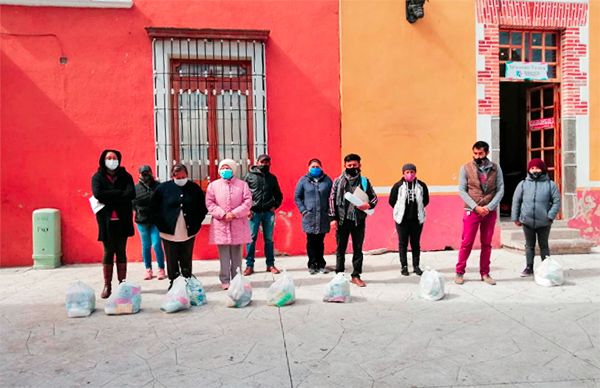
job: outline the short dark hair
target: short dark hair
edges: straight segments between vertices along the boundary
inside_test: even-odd
[[[314,162],[318,163],[321,167],[322,165],[322,164],[320,160],[316,158],[311,159],[308,163],[308,167],[309,166]]]
[[[184,171],[188,176],[188,171],[186,166],[180,163],[176,163],[172,168],[171,172],[171,176],[175,175],[177,172]]]
[[[344,158],[344,163],[351,161],[358,161],[359,163],[361,162],[361,158],[358,154],[350,153],[351,154],[347,154]]]
[[[478,141],[473,145],[472,149],[483,149],[487,154],[489,151],[489,145],[487,142],[483,141]]]

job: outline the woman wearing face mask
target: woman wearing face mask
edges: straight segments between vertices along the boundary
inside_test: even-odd
[[[234,160],[224,159],[219,164],[219,174],[221,178],[210,183],[207,189],[206,200],[206,205],[212,217],[209,238],[210,244],[217,244],[220,260],[220,272],[219,276],[222,289],[227,290],[231,281],[236,274],[237,269],[241,267],[242,253],[242,245],[251,242],[251,238],[248,217],[252,203],[252,194],[248,185],[245,181],[238,179],[235,175],[237,164]]]
[[[409,275],[407,263],[407,253],[409,241],[411,246],[413,267],[414,273],[420,276],[423,273],[419,266],[420,260],[420,238],[425,218],[425,208],[429,202],[429,197],[427,185],[423,181],[416,179],[416,166],[411,163],[407,163],[402,167],[403,175],[402,179],[395,184],[390,192],[389,203],[393,208],[393,217],[396,224],[396,228],[399,238],[399,253],[401,264],[401,274],[405,276]]]
[[[150,203],[151,211],[156,225],[159,229],[164,248],[167,261],[167,273],[170,281],[169,290],[174,280],[180,275],[186,278],[192,277],[192,256],[195,238],[207,213],[204,192],[197,184],[189,180],[187,168],[182,164],[175,164],[172,169],[172,179],[159,185],[152,197]]]
[[[116,255],[117,277],[119,282],[125,281],[127,269],[126,247],[127,238],[134,235],[132,216],[132,201],[135,197],[134,181],[132,177],[121,164],[121,152],[109,149],[101,152],[98,171],[92,176],[92,189],[94,197],[105,206],[95,214],[99,229],[98,240],[102,241],[104,250],[103,262],[104,287],[101,295],[102,299],[108,298],[112,291],[111,286],[114,264],[114,259]]]
[[[546,164],[541,159],[537,158],[531,160],[528,165],[528,176],[518,184],[513,196],[511,219],[518,226],[522,226],[526,243],[526,268],[521,272],[522,277],[532,276],[535,252],[536,236],[538,241],[542,262],[550,255],[548,241],[552,223],[560,209],[560,195],[557,185],[548,177]]]
[[[324,257],[324,242],[325,236],[330,230],[330,224],[328,215],[329,209],[329,198],[332,187],[332,180],[323,172],[321,163],[319,159],[311,159],[308,164],[308,173],[300,178],[296,186],[295,193],[295,202],[302,216],[302,227],[307,237],[307,249],[308,261],[307,265],[310,274],[323,273],[327,273],[326,264]]]

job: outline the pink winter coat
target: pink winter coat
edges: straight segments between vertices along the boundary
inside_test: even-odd
[[[248,184],[244,181],[234,177],[231,180],[219,179],[210,183],[207,189],[206,198],[206,205],[212,217],[209,238],[210,244],[223,245],[237,245],[247,243],[251,241],[251,237],[248,217],[252,203],[252,196]],[[236,218],[229,222],[225,221],[224,217],[227,212],[235,213]]]

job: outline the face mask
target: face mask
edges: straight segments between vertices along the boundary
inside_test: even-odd
[[[360,172],[360,169],[358,168],[346,168],[345,171],[349,176],[353,177],[357,176]]]
[[[145,173],[141,175],[141,180],[146,183],[154,181],[153,180],[153,176],[151,174],[147,174]]]
[[[260,171],[264,173],[268,173],[270,170],[270,166],[268,165],[263,165],[259,166]]]
[[[531,178],[535,180],[539,178],[542,174],[541,172],[530,172],[529,174]]]
[[[174,179],[174,183],[179,186],[182,187],[187,183],[188,179],[189,178],[183,178],[179,179]]]
[[[119,165],[119,161],[114,159],[105,159],[105,165],[109,170],[114,171]]]
[[[221,178],[228,180],[232,178],[233,176],[233,171],[229,169],[221,169],[223,170],[219,170],[219,175],[220,173]]]
[[[322,172],[322,169],[319,167],[311,167],[309,170],[309,174],[313,177],[317,177],[321,176]]]
[[[485,157],[483,158],[473,158],[475,162],[477,165],[481,165],[483,163],[486,158]]]
[[[405,181],[409,182],[413,182],[415,180],[416,176],[416,174],[414,173],[407,173],[403,175],[405,176],[404,177]]]

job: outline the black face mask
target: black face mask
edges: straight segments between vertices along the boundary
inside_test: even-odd
[[[270,170],[270,166],[268,165],[260,165],[262,166],[258,166],[259,170],[264,173],[268,173]]]
[[[345,171],[349,176],[353,177],[357,176],[360,172],[360,169],[358,168],[346,168]]]
[[[486,160],[485,156],[484,158],[474,158],[476,157],[473,158],[476,164],[480,166],[480,165],[484,164],[482,163]]]
[[[531,173],[530,171],[529,176],[534,180],[536,180],[540,178],[542,174],[541,172],[535,172]]]

